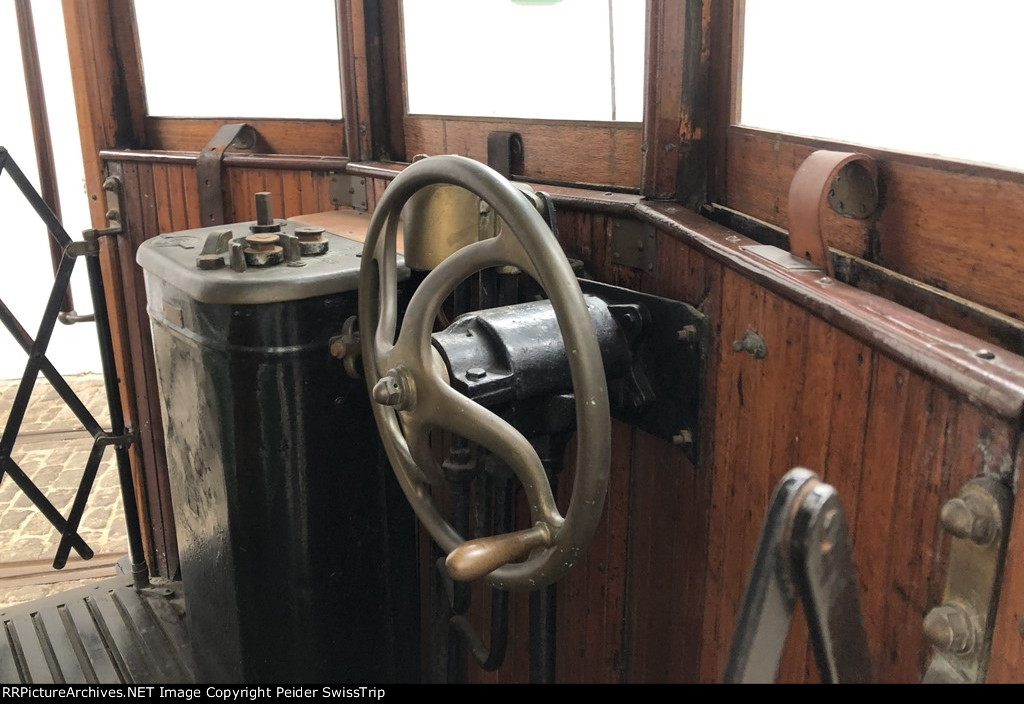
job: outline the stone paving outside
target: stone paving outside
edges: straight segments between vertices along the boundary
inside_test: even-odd
[[[40,377],[36,382],[12,457],[64,516],[68,515],[92,446],[92,438],[48,382]],[[69,580],[67,574],[50,567],[59,542],[59,534],[8,475],[0,478],[0,568],[15,562],[39,561],[43,584],[15,586],[0,576],[0,609],[107,578],[116,574],[113,565],[104,576],[86,580]],[[104,453],[79,531],[98,556],[127,553],[127,541],[114,450],[109,446]],[[94,374],[68,376],[67,381],[104,429],[110,429],[102,376]],[[0,380],[0,428],[6,426],[20,380]]]

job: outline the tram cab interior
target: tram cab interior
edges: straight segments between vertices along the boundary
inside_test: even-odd
[[[47,309],[59,326],[77,316],[63,290],[74,262],[87,269],[113,427],[96,429],[96,452],[116,453],[130,537],[118,582],[75,603],[54,598],[3,612],[2,682],[235,683],[1008,683],[1024,681],[1024,517],[1016,503],[1024,412],[1024,234],[1024,161],[1015,118],[1024,107],[1010,77],[1024,62],[1013,34],[1023,12],[1004,3],[868,2],[841,9],[799,0],[311,0],[294,3],[157,3],[123,0],[15,1],[35,152],[0,151],[0,179],[12,178],[51,232],[55,285]],[[50,129],[76,123],[90,225],[64,232],[46,181],[53,168]],[[35,27],[61,20],[76,113],[47,115]],[[70,515],[33,498],[54,526],[55,565],[89,550],[75,531],[90,483],[83,480]],[[48,324],[28,331],[0,315],[29,358],[23,385],[60,378],[47,356]],[[0,481],[42,494],[12,459],[20,417],[10,416],[0,442]],[[41,187],[18,168],[38,162]]]

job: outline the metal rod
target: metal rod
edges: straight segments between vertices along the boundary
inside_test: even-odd
[[[50,135],[49,122],[30,0],[15,0],[15,5],[26,87],[36,158],[39,173],[41,197],[58,221],[62,219],[52,140]],[[48,240],[53,271],[56,275],[63,252],[52,233]],[[61,309],[64,313],[72,313],[74,309],[71,287],[67,286]]]
[[[68,515],[52,565],[56,569],[62,569],[66,564],[72,546],[72,542],[77,533],[80,524],[104,453],[104,446],[98,442],[94,441],[71,508]]]
[[[552,584],[542,589],[530,593],[530,623],[529,674],[530,684],[551,684],[555,683],[556,661],[556,585]],[[557,492],[557,478],[552,471],[550,478],[552,494]],[[549,457],[549,462],[561,463]]]
[[[451,619],[452,632],[460,635],[469,646],[471,652],[478,665],[485,671],[494,671],[503,664],[507,650],[508,630],[508,613],[509,593],[503,590],[491,589],[490,646],[486,645],[464,615],[457,615]],[[495,506],[493,523],[489,531],[495,533],[507,532],[512,529],[514,510],[514,493],[511,479],[505,478],[497,481],[493,493]]]
[[[40,362],[40,370],[72,412],[94,438],[103,432],[101,427],[93,415],[77,396],[74,391],[49,360],[44,357]],[[24,329],[4,302],[0,299],[0,321],[7,329],[26,353],[30,353],[34,343],[30,335]]]
[[[107,310],[101,265],[97,256],[89,256],[86,260],[89,283],[96,323],[96,328],[105,388],[111,423],[111,433],[115,438],[127,435],[118,383],[118,378]],[[115,445],[115,454],[126,526],[133,583],[137,589],[148,587],[150,583],[148,566],[145,558],[133,476],[125,442]]]
[[[556,586],[550,585],[547,587],[530,593],[530,656],[529,675],[531,684],[553,684],[555,679],[556,631]]]
[[[75,260],[67,257],[62,260],[48,301],[44,309],[39,329],[31,349],[24,373],[13,403],[0,443],[0,456],[9,456],[20,428],[43,359],[53,330],[62,297],[60,291],[68,285]]]
[[[57,530],[63,534],[66,524],[65,519],[46,497],[32,482],[16,462],[7,455],[0,451],[0,472],[8,475],[51,524]],[[72,545],[78,554],[84,559],[93,558],[94,552],[81,536],[76,535],[72,540]]]

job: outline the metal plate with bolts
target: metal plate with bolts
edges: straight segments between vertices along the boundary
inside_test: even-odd
[[[365,212],[368,208],[368,203],[365,177],[354,176],[342,173],[332,172],[329,176],[329,192],[332,205],[351,207],[360,212]]]
[[[941,525],[952,537],[946,585],[942,604],[930,610],[923,622],[924,636],[933,646],[933,656],[923,679],[923,683],[972,683],[984,681],[991,647],[991,637],[997,602],[997,593],[1008,537],[1013,500],[1010,488],[997,477],[982,476],[968,482],[958,496],[945,503],[940,514]]]
[[[640,361],[654,395],[652,402],[640,411],[635,411],[618,400],[615,385],[610,383],[609,393],[613,416],[679,447],[695,466],[699,459],[701,394],[704,388],[709,327],[707,318],[696,309],[683,302],[662,298],[587,280],[579,280],[582,291],[599,297],[609,304],[640,304],[649,311],[650,325],[640,345]]]
[[[626,266],[648,272],[653,272],[655,268],[657,259],[656,232],[652,225],[629,219],[612,219],[610,241],[612,262],[619,265]]]

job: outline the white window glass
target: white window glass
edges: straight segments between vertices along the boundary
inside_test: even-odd
[[[149,114],[154,116],[205,117],[295,118],[339,119],[342,113],[335,4],[332,0],[291,0],[287,3],[269,0],[178,0],[170,3],[136,0],[135,7]]]
[[[599,121],[638,121],[642,120],[645,0],[403,0],[408,111],[417,114]]]
[[[861,0],[855,3],[823,2],[819,0],[747,0],[744,26],[741,122],[748,126],[1024,169],[1024,139],[1020,139],[1020,125],[1024,112],[1024,95],[1020,77],[1024,72],[1024,42],[1020,41],[1024,18],[1024,3],[1001,0],[975,0],[970,3],[948,0]]]

